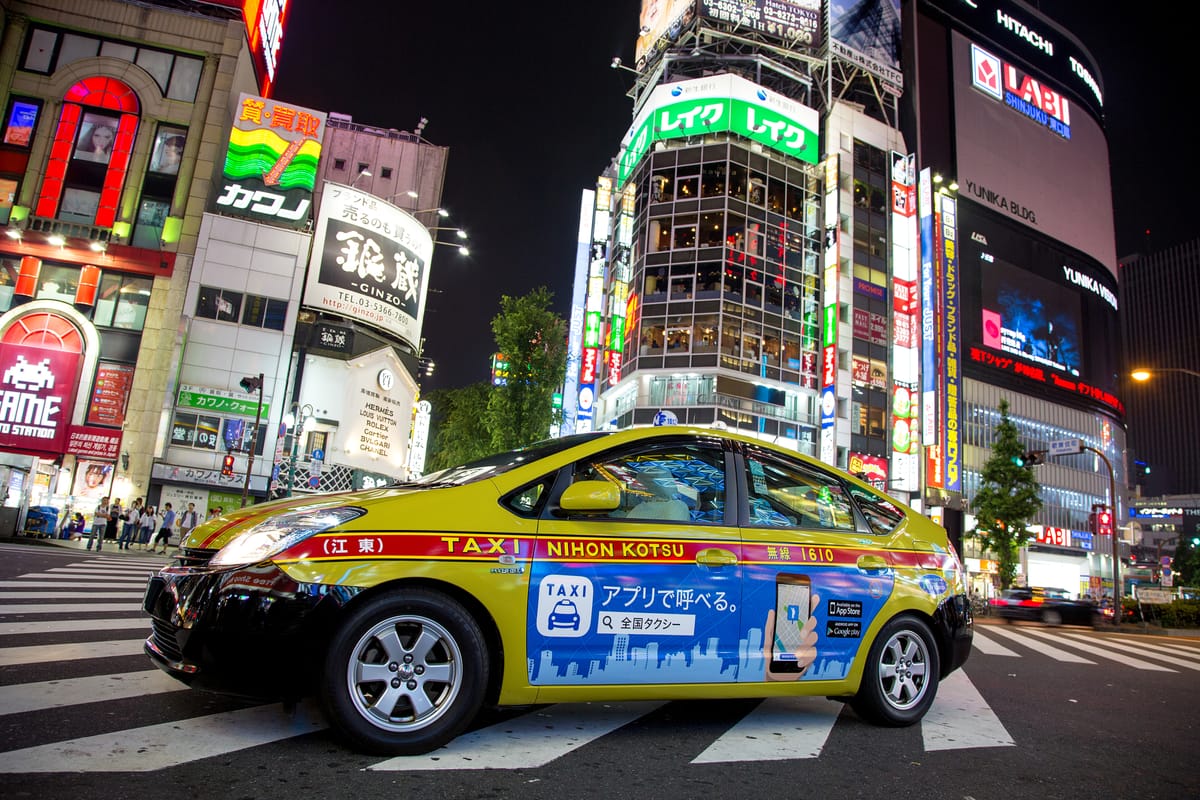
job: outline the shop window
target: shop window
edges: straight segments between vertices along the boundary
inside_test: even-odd
[[[721,280],[721,265],[717,262],[705,262],[697,265],[697,272],[696,295],[697,299],[712,299],[717,297],[720,290]]]
[[[667,284],[665,271],[662,267],[655,270],[647,270],[645,275],[644,292],[643,302],[648,302],[652,300],[661,301],[667,290]]]
[[[149,199],[144,198],[141,202],[130,242],[133,246],[154,249],[160,249],[162,242],[162,235],[166,219],[169,213],[170,205],[168,201]]]
[[[14,179],[0,177],[0,224],[7,224],[9,220],[11,213],[19,187],[18,181]]]
[[[7,311],[11,308],[15,286],[19,272],[19,259],[5,257],[0,259],[0,313]]]
[[[720,247],[724,241],[724,232],[723,228],[724,214],[720,212],[702,214],[700,218],[700,247]]]
[[[674,195],[672,176],[667,173],[655,173],[651,178],[650,182],[651,202],[667,202],[672,200]]]
[[[670,289],[669,300],[683,300],[692,298],[694,289],[694,278],[690,276],[685,277],[672,277],[670,281]]]
[[[287,301],[253,295],[246,295],[240,324],[256,327],[282,331],[285,325],[287,310]]]
[[[664,349],[665,341],[665,328],[661,318],[656,321],[644,323],[642,327],[641,350],[641,355],[661,355]]]
[[[693,334],[691,340],[692,351],[698,353],[715,352],[717,348],[718,338],[717,319],[716,315],[696,316],[693,322]]]
[[[80,271],[77,267],[61,266],[52,266],[44,263],[38,277],[39,277],[36,298],[70,303],[74,303]]]
[[[679,177],[678,184],[677,200],[684,200],[697,199],[699,195],[699,178],[694,176],[692,177]]]
[[[724,162],[705,165],[702,175],[701,190],[701,196],[708,197],[724,195],[726,190],[726,166]]]
[[[676,220],[672,233],[672,248],[679,249],[695,248],[697,240],[697,223],[695,217],[689,218],[681,218]]]
[[[670,219],[665,219],[659,220],[650,220],[649,229],[649,252],[654,253],[669,250],[671,247],[671,234]]]
[[[729,196],[741,199],[747,199],[747,168],[742,165],[732,163],[728,165],[728,192]]]

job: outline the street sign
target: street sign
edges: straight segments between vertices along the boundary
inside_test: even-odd
[[[1049,442],[1049,455],[1053,457],[1072,454],[1077,454],[1082,452],[1082,441],[1078,438],[1070,438],[1072,439],[1056,440]]]
[[[1139,588],[1137,591],[1137,598],[1140,602],[1148,604],[1170,604],[1173,600],[1173,596],[1171,592],[1163,589]]]

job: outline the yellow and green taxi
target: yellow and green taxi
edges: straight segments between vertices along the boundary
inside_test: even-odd
[[[258,697],[320,696],[332,725],[350,744],[369,752],[409,754],[431,751],[464,730],[484,704],[515,705],[556,702],[817,695],[845,699],[860,716],[881,725],[900,726],[917,722],[932,704],[940,680],[966,661],[973,630],[960,562],[942,527],[846,474],[786,449],[722,430],[667,426],[568,437],[492,457],[386,489],[300,498],[248,508],[211,521],[192,531],[177,562],[151,579],[144,602],[154,627],[144,649],[160,668],[198,688]]]

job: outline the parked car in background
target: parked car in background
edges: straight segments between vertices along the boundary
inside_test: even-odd
[[[992,613],[1008,622],[1019,620],[1040,622],[1047,625],[1092,625],[1098,620],[1099,608],[1093,601],[1084,599],[1072,599],[1066,590],[1054,588],[1032,587],[1028,588],[1011,588],[1003,591],[1000,596],[991,601]]]

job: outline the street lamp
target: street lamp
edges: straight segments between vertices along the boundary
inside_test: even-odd
[[[241,507],[244,508],[247,502],[248,492],[257,443],[257,436],[261,417],[263,394],[264,373],[260,373],[256,376],[249,376],[241,378],[240,385],[247,394],[252,394],[257,390],[258,396],[254,426],[252,432],[245,477],[241,499]]]
[[[1158,373],[1179,373],[1191,375],[1200,379],[1200,372],[1184,368],[1139,368],[1132,371],[1130,375],[1135,381],[1142,382],[1148,381]]]
[[[314,410],[310,404],[306,404],[301,407],[298,401],[292,403],[291,409],[284,419],[284,423],[291,432],[292,437],[289,470],[289,476],[286,496],[291,497],[294,489],[298,455],[298,438],[303,432],[311,418]],[[295,414],[299,411],[299,417]]]
[[[432,238],[433,244],[447,246],[456,247],[461,255],[465,257],[470,255],[470,249],[464,244],[456,244],[452,242],[438,240],[437,233],[441,231],[454,231],[456,237],[464,242],[469,238],[468,233],[463,229],[451,226],[437,226],[427,228]]]

